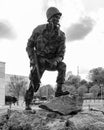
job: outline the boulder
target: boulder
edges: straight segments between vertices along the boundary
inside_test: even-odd
[[[53,98],[53,99],[41,104],[41,105],[38,106],[41,108],[49,111],[56,112],[62,115],[75,114],[80,111],[81,111],[82,107],[82,106],[83,105],[79,106],[77,101],[76,98],[68,96],[68,95],[64,96],[58,97]]]

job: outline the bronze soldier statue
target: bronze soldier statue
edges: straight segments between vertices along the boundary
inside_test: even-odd
[[[47,24],[40,25],[36,27],[33,31],[31,36],[28,41],[26,49],[27,52],[30,60],[30,67],[33,69],[31,69],[29,78],[30,80],[29,88],[26,92],[25,96],[26,110],[31,110],[30,104],[33,98],[34,92],[37,92],[40,86],[40,80],[45,70],[52,71],[58,71],[58,74],[56,82],[57,82],[57,88],[55,93],[55,97],[64,96],[62,95],[67,95],[70,93],[67,91],[63,92],[62,89],[62,85],[64,84],[65,78],[66,68],[66,64],[62,61],[64,57],[65,49],[65,33],[60,30],[60,26],[59,21],[62,14],[56,7],[49,7],[46,13],[47,19]]]

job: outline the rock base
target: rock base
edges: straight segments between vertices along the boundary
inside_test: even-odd
[[[46,102],[47,103],[43,103],[40,105],[38,106],[41,108],[49,111],[56,112],[62,115],[76,114],[77,112],[81,111],[82,108],[78,106],[76,99],[71,97],[67,95],[67,96],[56,97],[51,100]]]

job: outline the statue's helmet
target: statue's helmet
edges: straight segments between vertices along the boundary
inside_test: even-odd
[[[61,17],[62,13],[55,7],[52,7],[48,8],[48,9],[46,13],[47,18],[48,20],[54,16],[55,15],[60,15]]]

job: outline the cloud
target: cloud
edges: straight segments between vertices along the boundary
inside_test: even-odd
[[[48,0],[44,0],[43,2],[42,0],[42,7],[43,11],[47,11],[46,10],[48,7]]]
[[[5,21],[0,21],[0,39],[15,39],[16,37],[16,35],[13,28],[10,24],[9,22]]]
[[[86,16],[87,17],[85,17],[81,19],[80,20],[79,22],[71,25],[66,31],[67,40],[70,41],[81,40],[85,38],[92,30],[94,26],[95,21],[91,18]]]
[[[43,1],[42,2],[42,8],[44,12],[45,10],[45,13],[50,6],[54,6],[57,7],[60,3],[62,1],[58,0],[45,0]]]

